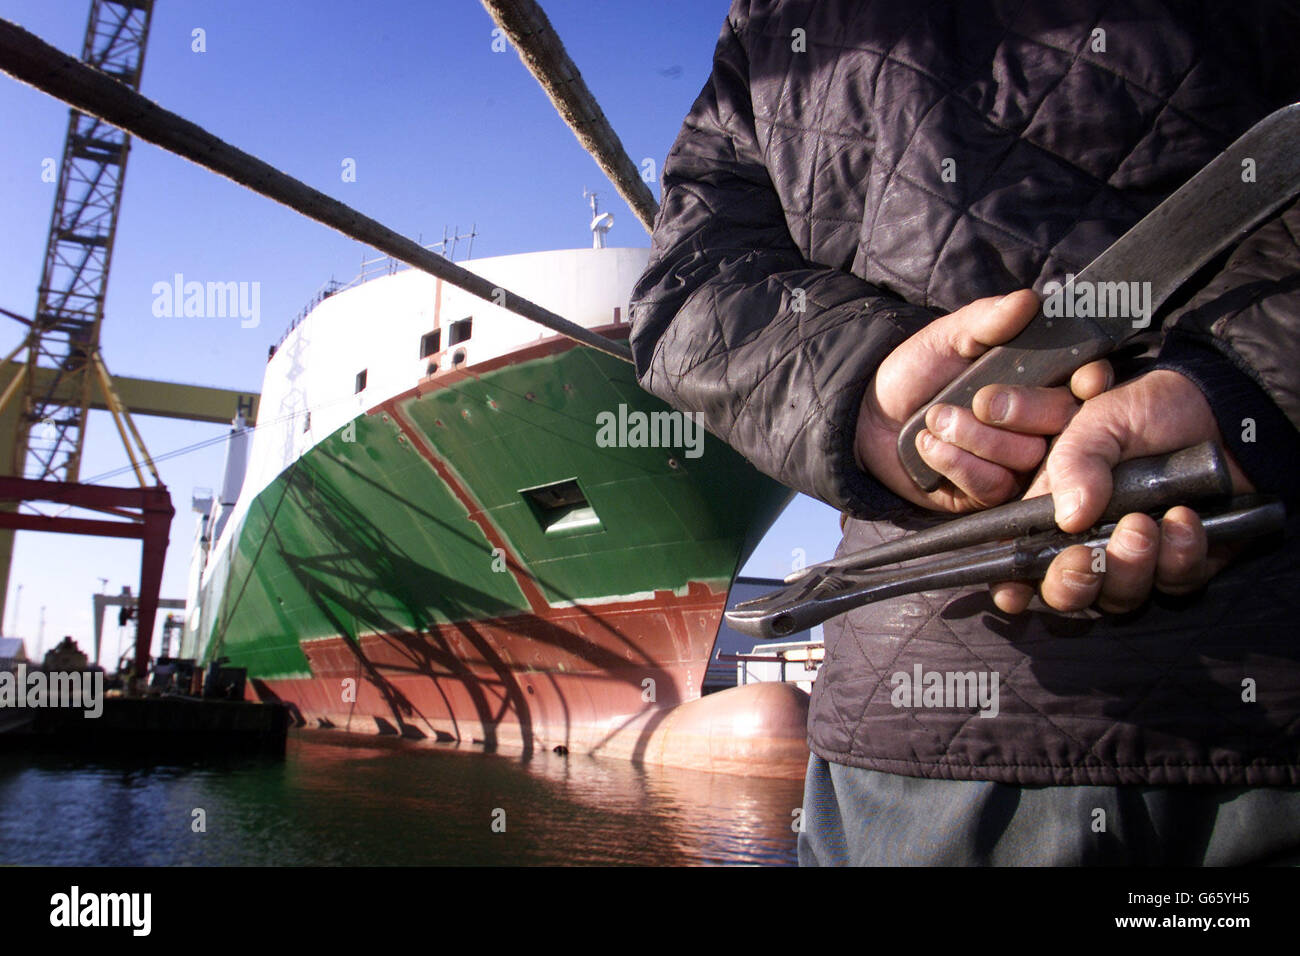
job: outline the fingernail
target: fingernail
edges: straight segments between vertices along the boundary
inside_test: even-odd
[[[1080,492],[1073,490],[1054,497],[1055,503],[1055,515],[1058,526],[1062,521],[1067,520],[1078,511],[1081,506],[1081,496]]]
[[[935,437],[927,430],[921,432],[919,440],[923,449],[928,450],[932,449],[936,442]]]
[[[952,408],[948,406],[938,406],[934,417],[935,423],[934,431],[941,434],[947,432],[954,419],[954,412]]]
[[[1096,584],[1096,576],[1091,573],[1072,569],[1064,569],[1062,573],[1062,582],[1072,590],[1083,591],[1090,589]]]
[[[1011,400],[1009,394],[1005,392],[998,392],[991,401],[989,406],[989,410],[993,423],[1000,423],[1006,420],[1010,410]]]
[[[1131,553],[1140,554],[1147,552],[1154,546],[1154,542],[1146,535],[1132,529],[1124,529],[1117,533],[1120,544]]]
[[[1194,532],[1184,524],[1172,522],[1165,522],[1164,531],[1171,543],[1178,546],[1188,546],[1192,544],[1195,538]]]

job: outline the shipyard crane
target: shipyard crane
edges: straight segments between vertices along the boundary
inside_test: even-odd
[[[43,530],[137,538],[142,542],[140,630],[148,636],[137,639],[137,675],[145,670],[173,507],[133,420],[117,395],[99,349],[105,298],[130,143],[129,135],[97,118],[74,109],[70,112],[34,315],[26,324],[27,331],[4,365],[25,350],[26,358],[0,396],[0,410],[20,396],[7,475],[0,483],[4,506],[0,523],[6,530],[3,552],[5,578],[12,555],[12,532],[18,530]],[[81,56],[83,62],[129,88],[138,90],[154,0],[92,0]],[[113,418],[140,486],[137,490],[78,483],[87,416],[95,390],[100,393]],[[111,521],[18,512],[19,504],[41,500],[109,513],[126,521]],[[146,480],[142,468],[150,471],[152,486]]]
[[[10,22],[0,20],[0,65],[7,73],[73,105],[73,117],[81,111],[114,126],[180,155],[393,257],[578,342],[630,363],[633,359],[628,346],[580,326],[437,255],[370,218],[219,139],[203,129],[141,97],[136,89],[152,0],[93,0],[92,27],[101,8],[114,8],[123,16],[144,12],[135,66],[129,82],[112,82],[103,72],[73,60]],[[519,50],[522,60],[546,90],[559,112],[649,231],[658,208],[655,202],[540,7],[532,0],[482,0],[483,4]],[[86,316],[72,316],[72,328],[82,335],[69,335],[59,376],[98,361],[96,372],[111,408],[111,380],[98,358],[98,332],[103,302],[101,289],[93,319],[85,326]],[[77,417],[53,422],[57,445],[71,451],[64,464],[79,462],[81,433],[88,404],[84,396],[77,406]],[[142,570],[140,631],[137,637],[137,660],[147,659],[148,635],[144,634],[146,593],[157,598],[157,587],[146,587]],[[113,200],[114,222],[126,152],[124,131]],[[26,411],[22,426],[26,435],[35,420],[35,405]],[[100,236],[104,250],[111,250],[111,228]],[[48,449],[40,467],[55,464],[56,454]],[[0,514],[0,527],[31,527],[13,523]],[[86,51],[93,51],[92,29],[88,27]],[[151,627],[157,602],[150,602],[148,621]],[[130,451],[128,436],[119,421],[119,430]],[[2,410],[13,383],[0,399]],[[146,565],[151,563],[149,546],[145,546]],[[7,556],[0,547],[0,557],[7,569]]]
[[[12,458],[16,474],[37,480],[78,481],[88,407],[93,386],[103,386],[99,343],[107,285],[130,146],[130,136],[96,117],[71,109],[34,316],[22,347],[28,351],[22,381],[22,409]],[[131,88],[138,90],[154,0],[92,0],[81,60]],[[44,381],[38,380],[36,369],[48,370]]]
[[[0,365],[0,580],[0,621],[3,615],[15,530],[43,530],[141,539],[143,550],[135,671],[142,675],[147,660],[172,511],[171,501],[128,410],[191,420],[228,422],[235,407],[252,420],[256,396],[138,379],[116,379],[109,373],[99,348],[107,285],[130,146],[130,135],[97,117],[72,108],[69,118],[33,318],[0,310],[26,327],[22,340]],[[82,62],[132,90],[138,90],[155,0],[92,0],[81,56]],[[129,489],[79,483],[87,416],[92,408],[110,412],[140,487]],[[20,503],[43,501],[109,513],[128,521],[107,521],[17,512]]]

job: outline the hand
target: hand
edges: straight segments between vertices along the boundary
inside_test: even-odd
[[[1030,289],[1004,296],[978,300],[957,311],[937,319],[902,343],[882,362],[866,391],[858,418],[855,445],[859,466],[901,497],[927,508],[958,513],[996,505],[1012,498],[1023,488],[1047,452],[1047,436],[1059,435],[1079,408],[1079,401],[1093,398],[1108,388],[1114,377],[1108,361],[1091,362],[1075,372],[1068,387],[1046,388],[989,385],[975,395],[971,410],[941,404],[928,409],[925,428],[917,436],[917,447],[924,461],[947,480],[933,493],[921,492],[904,469],[897,453],[898,435],[905,422],[984,352],[1015,337],[1037,313],[1039,299]]]
[[[1053,494],[1057,524],[1064,532],[1081,533],[1098,521],[1112,494],[1112,470],[1120,461],[1178,450],[1209,439],[1224,447],[1236,494],[1255,490],[1227,449],[1204,393],[1184,376],[1171,370],[1156,370],[1086,402],[1059,437],[1025,497]],[[1103,572],[1093,572],[1094,555],[1081,545],[1065,549],[1052,563],[1039,588],[1044,603],[1060,611],[1077,611],[1095,603],[1100,610],[1118,613],[1134,610],[1147,600],[1152,587],[1173,595],[1197,590],[1230,561],[1230,548],[1208,549],[1204,530],[1194,510],[1180,505],[1167,511],[1159,524],[1147,514],[1126,514],[1118,524],[1106,548]],[[991,585],[994,602],[1006,613],[1021,613],[1035,592],[1029,584],[1008,582]]]

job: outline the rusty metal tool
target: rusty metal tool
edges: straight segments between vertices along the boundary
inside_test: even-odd
[[[1055,529],[1054,505],[1050,494],[997,506],[870,548],[801,569],[786,577],[787,584],[812,573],[868,569],[959,549],[978,544]],[[1100,521],[1117,521],[1125,514],[1220,496],[1226,499],[1231,493],[1231,477],[1221,448],[1209,441],[1170,454],[1134,459],[1120,464],[1112,473],[1113,493]]]
[[[1228,497],[1230,485],[1222,452],[1208,443],[1168,455],[1135,460],[1115,469],[1115,491],[1100,526],[1078,535],[1056,531],[1050,495],[1011,503],[803,570],[784,588],[740,604],[726,613],[727,623],[737,631],[761,639],[779,639],[859,606],[892,597],[927,590],[1041,578],[1054,558],[1072,545],[1104,549],[1119,517],[1136,510],[1158,514],[1172,505],[1207,500],[1218,506],[1200,515],[1210,543],[1245,539],[1279,531],[1285,522],[1285,509],[1278,500],[1262,496]],[[913,562],[889,569],[879,566]]]

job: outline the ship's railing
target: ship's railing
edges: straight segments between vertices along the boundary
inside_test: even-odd
[[[742,686],[752,682],[770,681],[771,668],[756,668],[753,674],[750,670],[750,664],[777,664],[777,681],[786,682],[789,669],[803,672],[795,680],[812,679],[822,662],[824,654],[824,645],[820,642],[801,642],[796,645],[774,648],[778,653],[716,653],[715,660],[726,663],[735,663],[737,667],[737,684]]]
[[[373,279],[410,269],[409,265],[390,256],[382,255],[368,259],[363,256],[358,274],[347,282],[339,282],[331,278],[318,289],[294,318],[271,350],[271,356],[307,316],[326,299],[340,292],[353,288]],[[453,256],[456,241],[467,237],[456,235],[422,246],[426,250],[445,252],[448,243],[452,243]],[[476,234],[472,233],[468,236],[471,240],[470,248],[472,252],[472,238]]]
[[[275,345],[276,350],[282,344],[289,335],[321,302],[338,292],[357,284],[355,279],[348,283],[341,283],[331,278],[317,290],[291,322]]]

